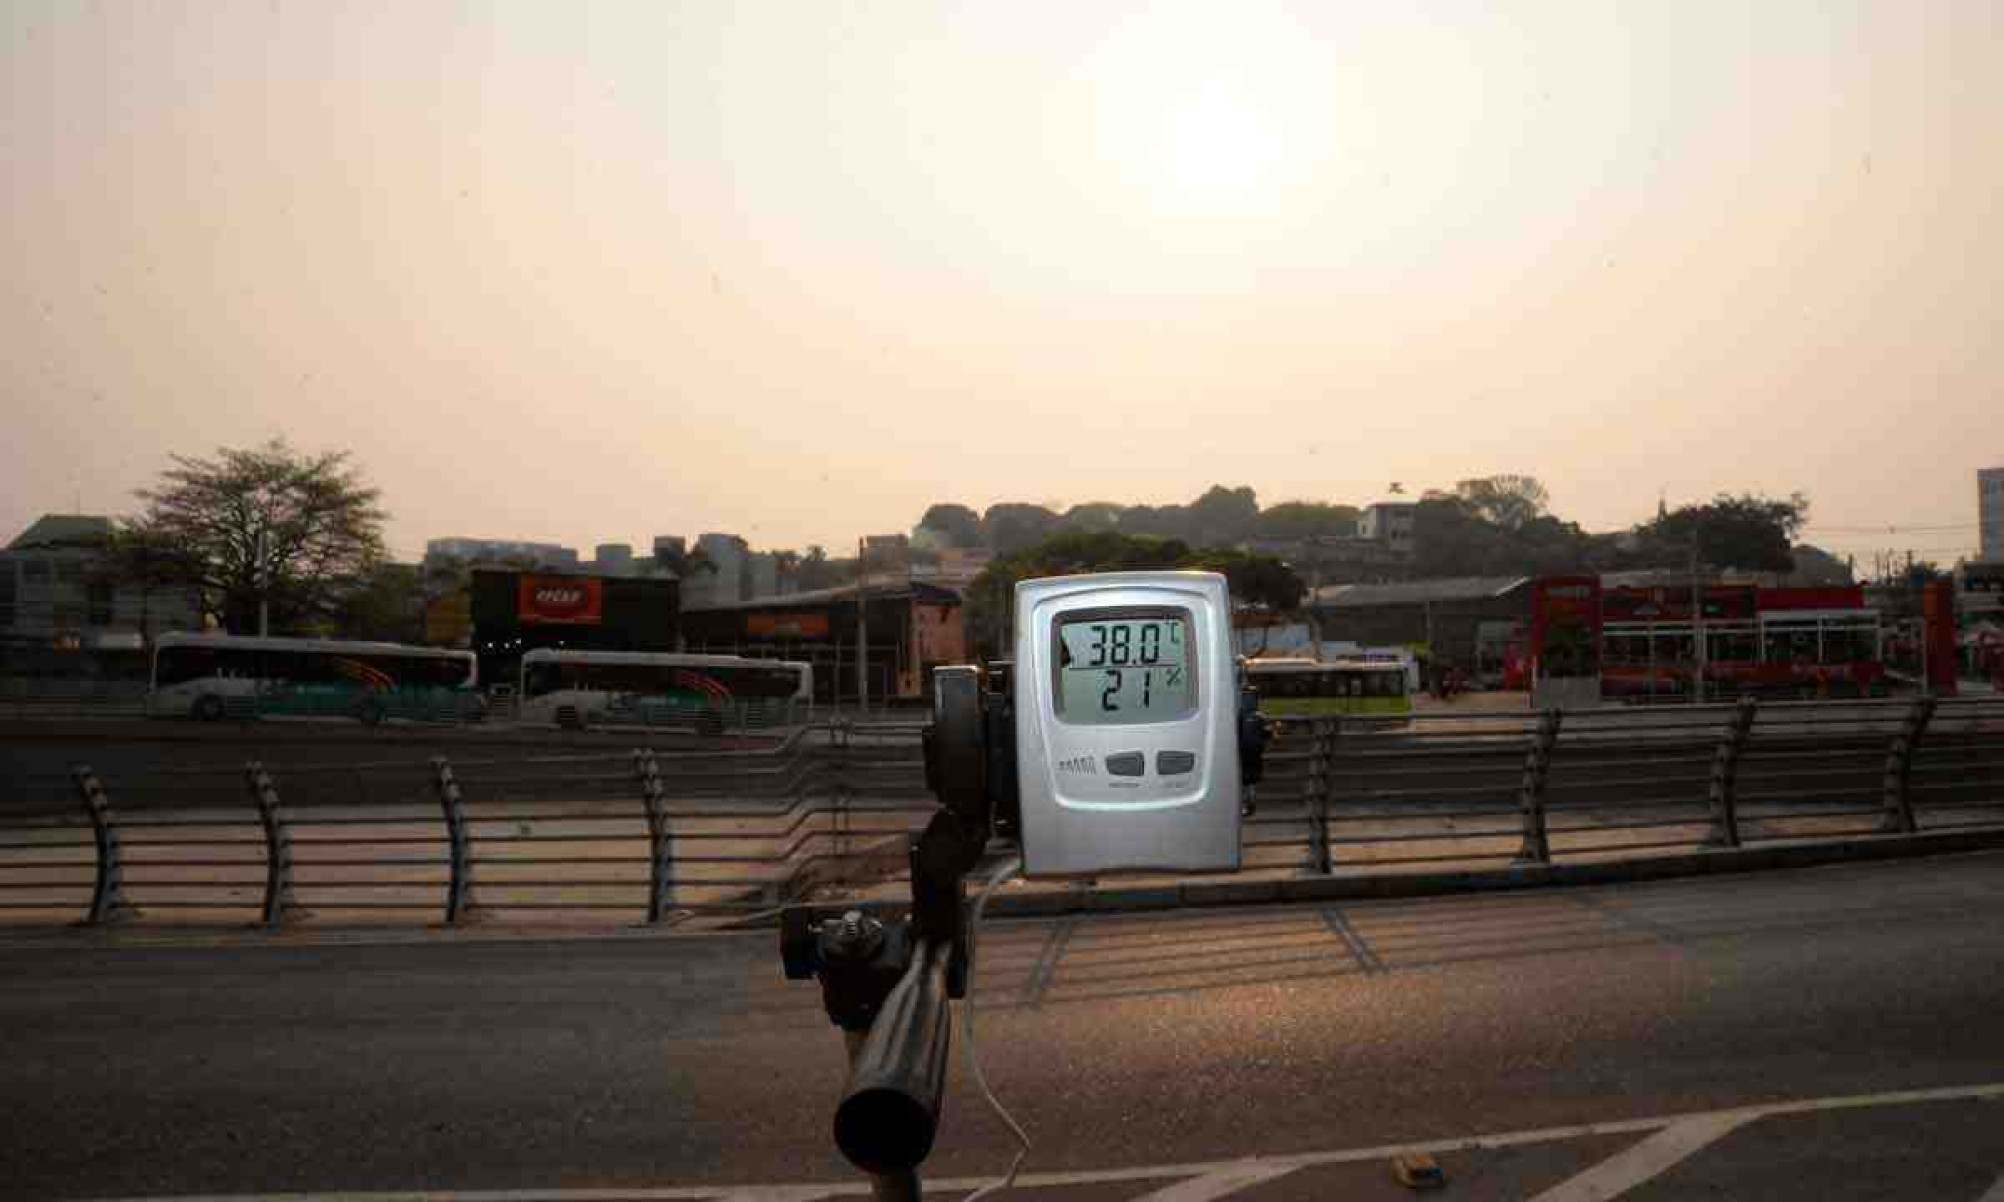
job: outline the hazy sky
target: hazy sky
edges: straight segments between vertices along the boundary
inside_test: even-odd
[[[168,456],[285,435],[304,448],[350,448],[385,494],[399,555],[443,535],[644,543],[655,532],[739,531],[758,545],[852,544],[857,533],[907,529],[930,501],[1180,502],[1214,482],[1254,485],[1262,499],[1362,500],[1504,470],[1542,476],[1560,513],[1604,529],[1724,488],[1809,493],[1819,542],[1846,550],[1911,546],[1945,559],[1975,543],[1975,468],[2004,460],[2004,4],[1972,3],[1127,4],[537,3],[0,3],[0,322],[7,439],[0,446],[0,539],[45,510],[122,511]]]

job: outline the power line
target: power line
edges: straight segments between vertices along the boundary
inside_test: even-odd
[[[1893,524],[1881,526],[1846,526],[1826,525],[1811,522],[1805,524],[1804,529],[1832,533],[1874,534],[1927,533],[1980,529],[1980,524],[1976,522],[1932,525],[1924,524]]]

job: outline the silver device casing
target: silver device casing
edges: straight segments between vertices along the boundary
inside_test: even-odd
[[[1134,871],[1235,871],[1240,865],[1241,791],[1236,719],[1238,684],[1226,580],[1216,572],[1144,571],[1023,580],[1015,588],[1014,664],[1015,718],[1024,874],[1033,877],[1075,877]],[[1187,610],[1197,705],[1187,717],[1128,725],[1069,724],[1058,714],[1056,632],[1057,621],[1078,610],[1163,609]],[[1107,754],[1142,752],[1146,772],[1138,777],[1113,777],[1104,769]],[[1167,776],[1157,771],[1159,751],[1194,752],[1195,770]]]

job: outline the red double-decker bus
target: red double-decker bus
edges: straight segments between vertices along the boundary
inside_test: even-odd
[[[1534,588],[1532,662],[1554,661],[1553,634],[1563,630],[1573,644],[1583,631],[1592,631],[1593,649],[1587,655],[1569,646],[1561,658],[1576,670],[1598,675],[1600,696],[1613,700],[1687,700],[1701,682],[1706,699],[1747,694],[1784,697],[1848,697],[1882,695],[1887,689],[1880,613],[1866,605],[1862,586],[1786,588],[1714,584],[1702,588],[1614,586],[1591,590],[1599,606],[1591,618],[1579,612],[1581,588]],[[1562,578],[1549,583],[1575,585],[1578,578]]]
[[[1880,613],[1866,605],[1862,587],[1766,588],[1753,585],[1711,585],[1699,590],[1674,586],[1613,588],[1604,591],[1602,630],[1602,694],[1610,699],[1688,698],[1701,677],[1706,698],[1742,695],[1813,697],[1882,695],[1886,689]],[[1693,614],[1694,591],[1701,609]]]

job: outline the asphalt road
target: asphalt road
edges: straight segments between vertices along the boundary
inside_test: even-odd
[[[1628,1197],[1982,1197],[2004,1172],[2004,1088],[2004,1036],[2004,854],[1506,896],[994,923],[981,941],[979,1040],[993,1085],[1030,1128],[1044,1185],[1007,1197],[1134,1198],[1185,1177],[1183,1198],[1397,1197],[1381,1147],[1436,1140],[1452,1197],[1525,1197],[1595,1172],[1585,1185],[1635,1184]],[[472,933],[363,944],[243,938],[108,946],[78,933],[17,937],[0,950],[0,1195],[86,1197],[287,1191],[649,1188],[855,1181],[827,1135],[844,1059],[812,986],[783,982],[771,933],[528,942]],[[933,1176],[978,1177],[1005,1166],[1011,1144],[964,1078],[957,1054]],[[1669,1120],[1671,1116],[1806,1099],[1800,1112]],[[1512,1134],[1497,1147],[1467,1148],[1468,1136]]]

